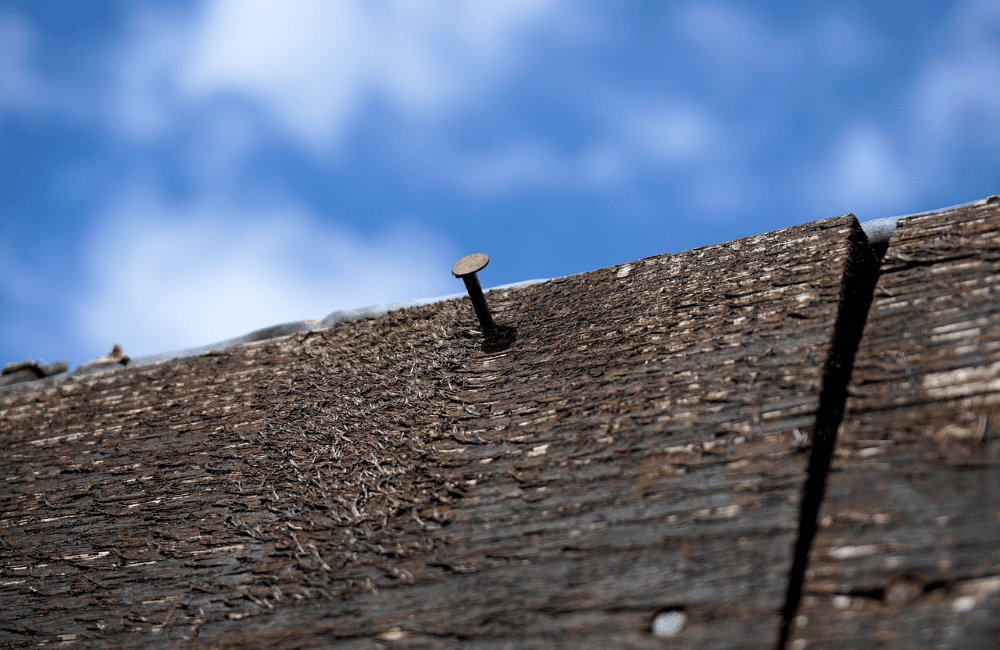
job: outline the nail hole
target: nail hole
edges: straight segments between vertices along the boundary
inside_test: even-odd
[[[651,633],[657,637],[673,637],[680,633],[686,624],[688,616],[680,607],[659,612],[654,618],[651,624]]]

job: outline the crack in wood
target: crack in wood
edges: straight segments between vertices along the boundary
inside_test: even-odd
[[[783,623],[776,650],[784,650],[802,597],[802,589],[812,543],[816,533],[818,515],[824,496],[827,477],[836,442],[837,431],[842,421],[848,395],[848,388],[856,356],[872,301],[879,273],[879,261],[869,246],[867,239],[859,224],[849,238],[851,246],[843,278],[837,317],[831,348],[823,372],[823,384],[812,442],[808,474],[801,503],[798,537],[795,546],[793,565],[789,573],[785,604],[782,609]]]

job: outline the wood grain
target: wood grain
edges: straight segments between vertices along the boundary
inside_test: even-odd
[[[901,220],[887,251],[851,382],[847,411],[839,435],[806,580],[805,597],[792,638],[791,648],[1000,648],[1000,201],[983,201],[960,210]]]
[[[795,558],[814,434],[831,437],[841,403],[824,405],[825,381],[842,373],[854,352],[838,340],[838,323],[846,318],[860,330],[875,265],[856,219],[846,216],[682,253],[655,257],[540,284],[486,294],[505,339],[484,344],[468,299],[454,300],[195,357],[56,382],[42,390],[0,398],[0,634],[12,648],[71,642],[77,647],[499,647],[772,648],[778,641]],[[658,638],[649,632],[655,615],[669,609],[682,612],[686,624],[674,638]]]

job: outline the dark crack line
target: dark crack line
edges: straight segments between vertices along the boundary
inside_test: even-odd
[[[827,475],[835,446],[837,430],[842,420],[848,395],[848,385],[879,275],[879,263],[859,225],[855,224],[854,232],[849,237],[850,249],[841,288],[839,305],[830,354],[826,361],[807,478],[801,503],[799,534],[794,549],[794,554],[784,605],[781,612],[783,622],[776,650],[784,650],[802,598],[802,591],[809,553],[817,528],[818,515],[825,491]]]

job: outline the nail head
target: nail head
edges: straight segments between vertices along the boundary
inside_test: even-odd
[[[477,272],[486,267],[489,263],[489,259],[487,255],[483,253],[473,253],[462,258],[455,263],[452,270],[453,275],[460,278]]]

